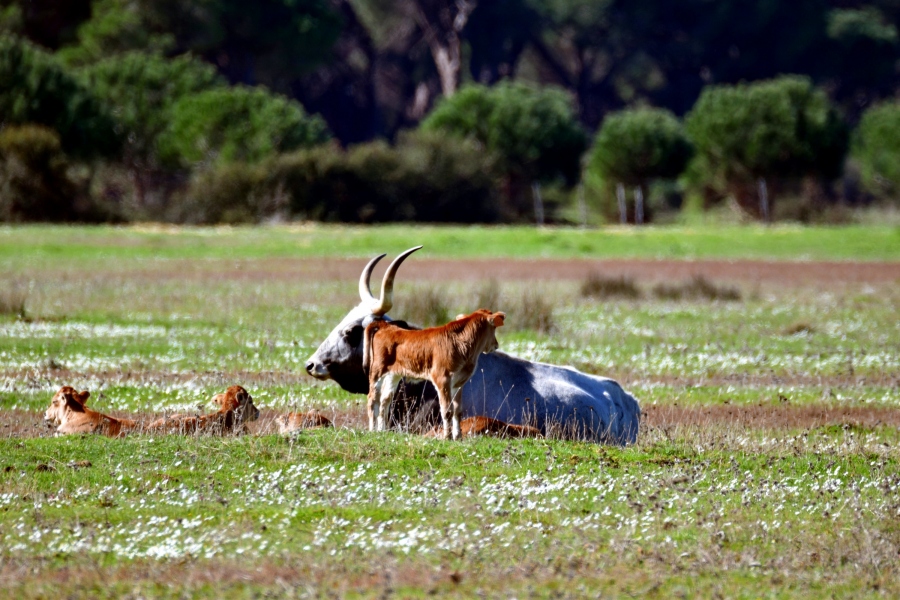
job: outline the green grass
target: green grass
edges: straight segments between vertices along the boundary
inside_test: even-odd
[[[48,226],[0,227],[0,265],[65,264],[75,261],[112,261],[126,259],[251,259],[273,257],[368,256],[382,252],[394,254],[414,245],[425,244],[425,255],[435,257],[515,257],[658,258],[691,259],[707,258],[801,260],[900,260],[900,228],[883,226],[805,227],[784,225],[768,227],[754,226],[607,228],[600,229],[466,226],[344,226],[312,224],[298,226],[195,228],[144,226],[122,227]]]
[[[897,593],[894,549],[900,538],[896,525],[898,464],[839,429],[770,443],[748,436],[766,452],[747,452],[724,440],[705,445],[688,438],[672,442],[650,435],[635,447],[622,449],[567,442],[478,440],[452,443],[392,434],[362,434],[350,431],[316,431],[291,440],[275,437],[224,439],[134,437],[116,441],[93,437],[0,441],[3,469],[0,499],[0,559],[10,563],[41,564],[43,569],[108,573],[114,585],[126,585],[115,569],[132,564],[138,577],[146,563],[177,561],[198,574],[236,563],[243,570],[274,570],[286,564],[316,565],[312,588],[371,594],[392,585],[382,581],[371,587],[352,583],[375,565],[388,566],[400,586],[416,592],[423,572],[429,588],[449,593],[526,593],[535,583],[545,593],[553,588],[636,592],[645,586],[655,597],[666,597],[682,586],[754,596],[768,589],[861,592],[876,586]],[[9,590],[24,597],[40,594],[47,584],[29,575]],[[244,588],[230,588],[235,597],[278,588],[257,573]],[[203,592],[194,581],[168,582],[161,591]],[[607,572],[629,566],[633,573],[619,581],[606,581]],[[452,572],[465,573],[462,589],[448,578]],[[148,593],[154,588],[146,581],[137,587]],[[693,582],[677,576],[691,572]],[[501,582],[491,573],[507,573]]]
[[[893,284],[775,288],[743,282],[739,301],[584,298],[579,281],[499,282],[489,291],[510,322],[497,336],[504,351],[616,378],[647,407],[735,407],[735,421],[708,425],[701,421],[643,430],[637,444],[626,449],[554,440],[469,440],[459,443],[349,429],[305,432],[293,439],[261,434],[226,439],[161,436],[49,438],[38,417],[63,383],[92,391],[91,403],[97,411],[141,413],[194,409],[231,383],[246,384],[260,407],[361,411],[363,398],[305,376],[304,361],[357,299],[355,278],[309,281],[268,271],[249,278],[271,258],[395,253],[424,239],[429,256],[704,256],[897,260],[899,235],[890,228],[854,229],[735,228],[722,230],[562,230],[314,226],[146,232],[137,228],[29,227],[0,229],[0,271],[24,298],[24,308],[0,316],[0,597],[216,597],[531,596],[859,597],[900,594],[900,432],[885,423],[749,427],[739,419],[741,409],[787,406],[895,410],[900,406],[900,290]],[[468,310],[486,293],[488,282],[448,281],[431,284],[398,279],[393,315],[436,312],[409,299],[431,291],[449,315]],[[553,327],[541,332],[514,323],[536,289],[550,302]],[[227,267],[225,258],[242,260],[240,269]]]

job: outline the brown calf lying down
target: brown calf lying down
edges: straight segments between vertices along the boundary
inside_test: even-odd
[[[216,394],[211,400],[221,407],[216,413],[198,416],[182,415],[173,415],[159,419],[151,423],[144,429],[148,432],[157,433],[194,434],[199,433],[217,435],[247,432],[246,423],[255,420],[259,417],[259,410],[253,403],[252,397],[242,386],[230,386],[225,393]]]
[[[444,437],[460,438],[460,390],[473,374],[480,354],[495,351],[498,347],[495,330],[504,323],[505,313],[481,309],[469,315],[459,318],[443,326],[420,330],[407,330],[389,322],[375,321],[366,327],[364,339],[363,365],[369,376],[368,408],[369,430],[383,430],[393,394],[402,377],[430,380],[438,392]]]
[[[89,391],[78,392],[70,386],[64,386],[53,395],[50,406],[45,413],[44,420],[49,426],[57,426],[57,434],[95,433],[113,437],[118,437],[136,429],[138,425],[135,421],[128,419],[117,419],[92,410],[85,406],[90,395]]]
[[[501,438],[527,438],[531,437],[538,438],[542,436],[539,430],[530,426],[515,425],[484,416],[477,416],[464,419],[460,425],[462,437],[471,437],[484,435]],[[424,433],[425,437],[440,437],[442,431],[440,427],[434,427],[430,432]]]
[[[301,412],[290,413],[281,415],[275,419],[278,425],[279,433],[284,434],[298,430],[316,428],[326,428],[333,427],[332,423],[328,418],[314,410],[305,413]]]

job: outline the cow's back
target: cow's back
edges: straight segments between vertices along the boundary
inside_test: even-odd
[[[547,435],[557,432],[569,437],[624,444],[636,441],[640,416],[638,402],[614,380],[589,375],[571,368],[526,361],[498,352],[480,355],[474,375],[463,388],[463,409],[465,417],[480,415],[491,417],[510,424],[534,426]]]

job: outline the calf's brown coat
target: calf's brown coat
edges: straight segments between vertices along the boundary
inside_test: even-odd
[[[375,321],[366,327],[364,340],[363,365],[368,372],[369,388],[367,404],[370,430],[383,430],[395,387],[402,377],[430,380],[438,392],[444,437],[460,438],[460,390],[473,374],[480,354],[497,350],[496,328],[504,325],[505,313],[481,309],[469,315],[461,317],[443,326],[419,330],[409,330],[385,321]]]

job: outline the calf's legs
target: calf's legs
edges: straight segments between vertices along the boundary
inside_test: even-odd
[[[391,373],[386,373],[380,377],[373,383],[370,382],[370,387],[367,400],[367,405],[370,431],[383,431],[387,429],[389,425],[386,421],[390,414],[390,408],[395,388],[399,382],[399,378]]]

